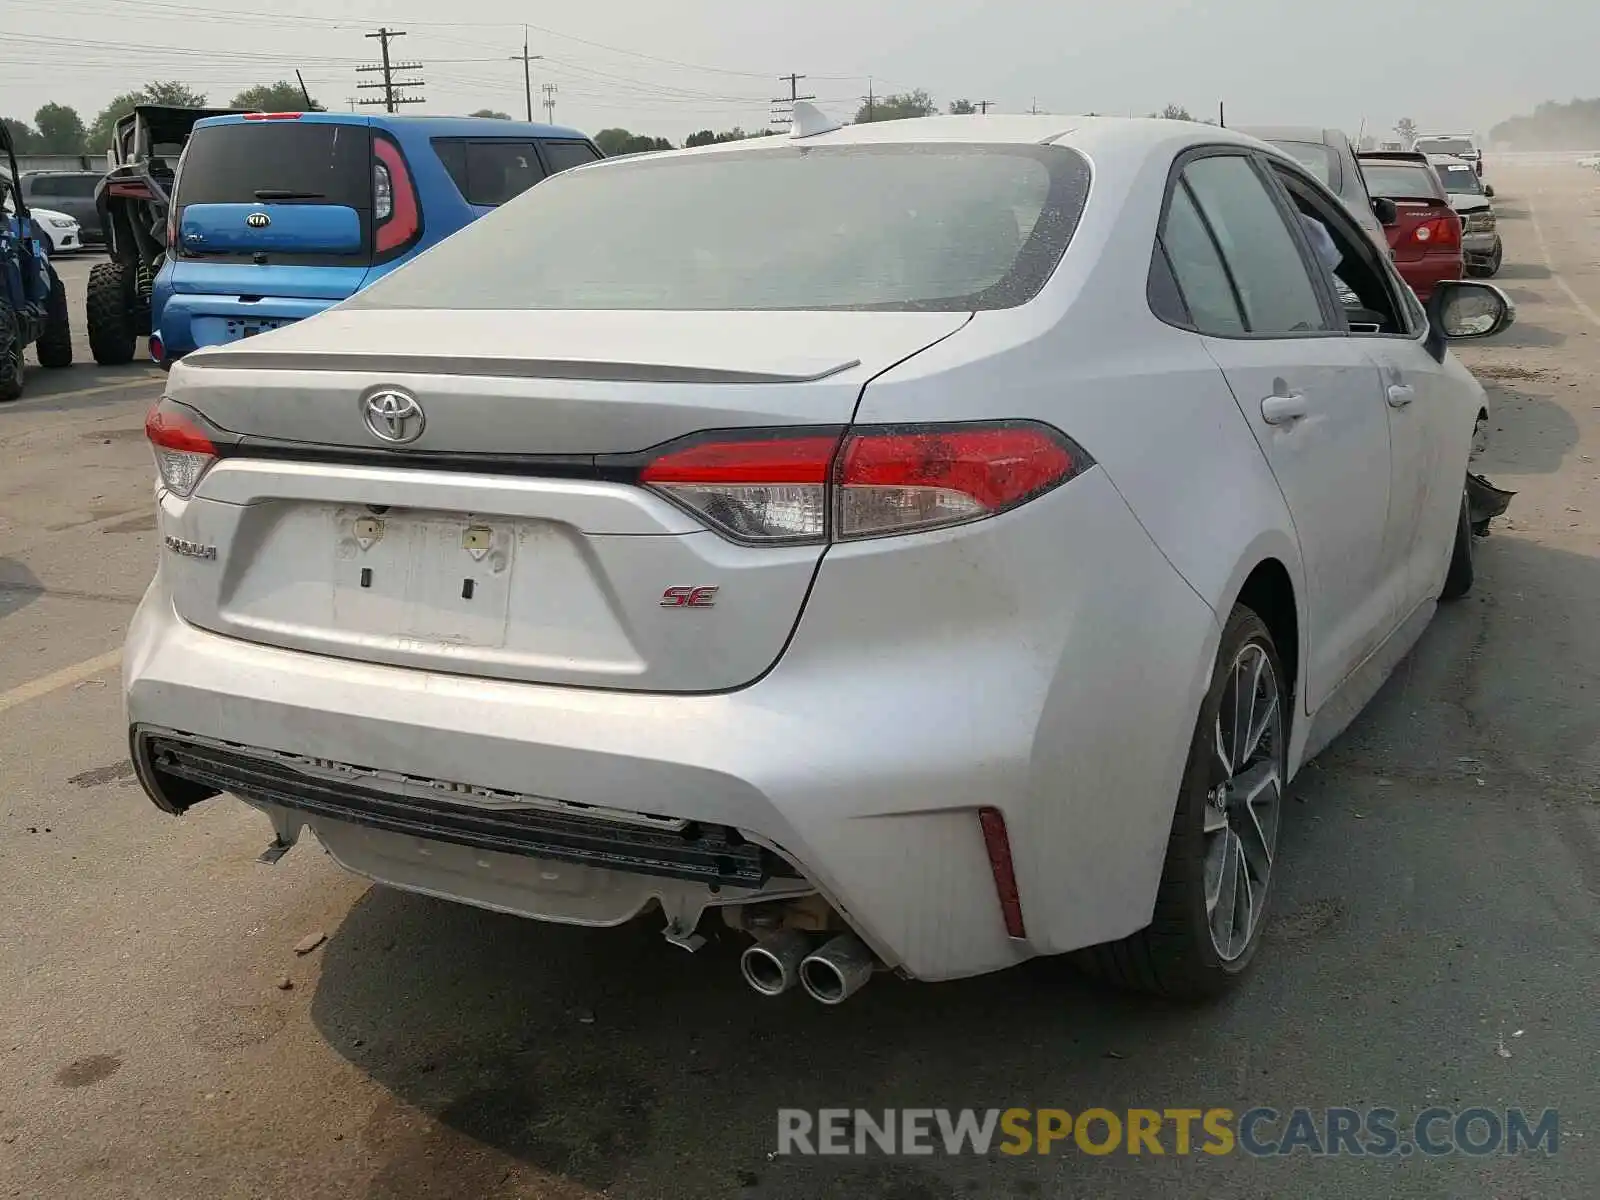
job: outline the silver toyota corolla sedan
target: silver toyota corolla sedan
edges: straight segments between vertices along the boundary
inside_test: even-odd
[[[134,764],[149,796],[171,814],[229,792],[271,817],[274,859],[309,826],[340,864],[390,885],[535,918],[606,927],[655,911],[670,939],[694,949],[707,911],[752,935],[742,971],[756,990],[842,1002],[882,968],[937,981],[1073,950],[1113,980],[1173,995],[1213,993],[1241,974],[1258,948],[1277,872],[1285,783],[1363,704],[1446,598],[1471,586],[1473,546],[1462,492],[1481,390],[1446,351],[1445,335],[1490,335],[1512,317],[1504,296],[1484,284],[1446,284],[1426,320],[1387,261],[1328,190],[1290,157],[1244,135],[1182,122],[960,117],[837,128],[801,105],[794,136],[599,164],[552,178],[321,317],[181,361],[149,420],[164,557],[128,635],[124,685]]]

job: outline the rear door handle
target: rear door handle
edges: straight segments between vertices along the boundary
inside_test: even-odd
[[[1411,403],[1415,397],[1414,389],[1411,385],[1396,384],[1388,386],[1387,395],[1389,405],[1394,408],[1402,408]]]
[[[1308,409],[1305,397],[1299,393],[1289,395],[1272,395],[1262,400],[1261,409],[1263,420],[1270,425],[1286,425],[1307,415]]]

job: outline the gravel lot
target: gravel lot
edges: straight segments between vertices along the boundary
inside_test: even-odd
[[[1355,727],[1302,775],[1290,816],[1271,944],[1249,986],[1214,1008],[1176,1009],[1097,992],[1056,962],[939,988],[880,981],[836,1012],[795,995],[764,1002],[741,985],[729,937],[691,957],[664,944],[654,923],[606,933],[546,927],[367,886],[342,874],[311,844],[270,868],[254,862],[270,837],[266,822],[233,800],[214,801],[179,822],[157,813],[130,780],[114,653],[155,560],[149,460],[140,425],[162,377],[149,366],[33,374],[27,399],[0,409],[0,925],[0,1194],[31,1197],[252,1198],[574,1197],[895,1200],[1028,1196],[1585,1197],[1600,1195],[1600,1041],[1595,974],[1600,937],[1600,289],[1600,176],[1566,164],[1493,166],[1508,249],[1501,282],[1520,306],[1513,331],[1460,354],[1492,387],[1493,433],[1483,472],[1519,495],[1480,550],[1478,587],[1470,601],[1442,610],[1421,644]],[[778,1106],[1318,1107],[1383,1105],[1410,1112],[1432,1104],[1561,1110],[1561,1149],[1555,1157],[1339,1160],[1057,1155],[1017,1159],[771,1160]],[[78,317],[89,258],[64,266]],[[294,945],[319,930],[327,942],[301,957]]]

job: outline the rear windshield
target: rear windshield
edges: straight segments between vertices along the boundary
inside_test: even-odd
[[[1466,165],[1448,164],[1439,164],[1435,168],[1447,191],[1453,194],[1462,194],[1481,195],[1483,191],[1481,181],[1472,167]]]
[[[1275,146],[1295,159],[1323,184],[1337,193],[1341,191],[1342,181],[1337,158],[1331,147],[1321,143],[1285,140],[1272,142]]]
[[[372,171],[369,134],[365,126],[291,121],[239,122],[196,130],[187,147],[175,202],[179,205],[222,203],[287,202],[322,203],[370,211],[372,204]]]
[[[1415,146],[1429,153],[1450,154],[1471,153],[1476,149],[1470,139],[1449,137],[1426,137],[1417,139]]]
[[[694,310],[872,309],[952,311],[1012,307],[1036,295],[1064,253],[1087,197],[1090,171],[1084,157],[1063,147],[942,145],[775,148],[640,158],[558,174],[352,298],[349,305],[370,308]]]
[[[1438,199],[1440,195],[1439,185],[1431,170],[1420,165],[1367,163],[1362,165],[1370,195],[1393,199]]]

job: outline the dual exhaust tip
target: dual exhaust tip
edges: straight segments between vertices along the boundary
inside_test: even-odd
[[[758,940],[744,951],[740,961],[741,972],[748,985],[762,995],[777,996],[798,985],[817,1002],[830,1006],[844,1003],[871,979],[876,966],[875,955],[853,934],[837,935],[813,951],[810,936],[798,930],[783,930]]]

